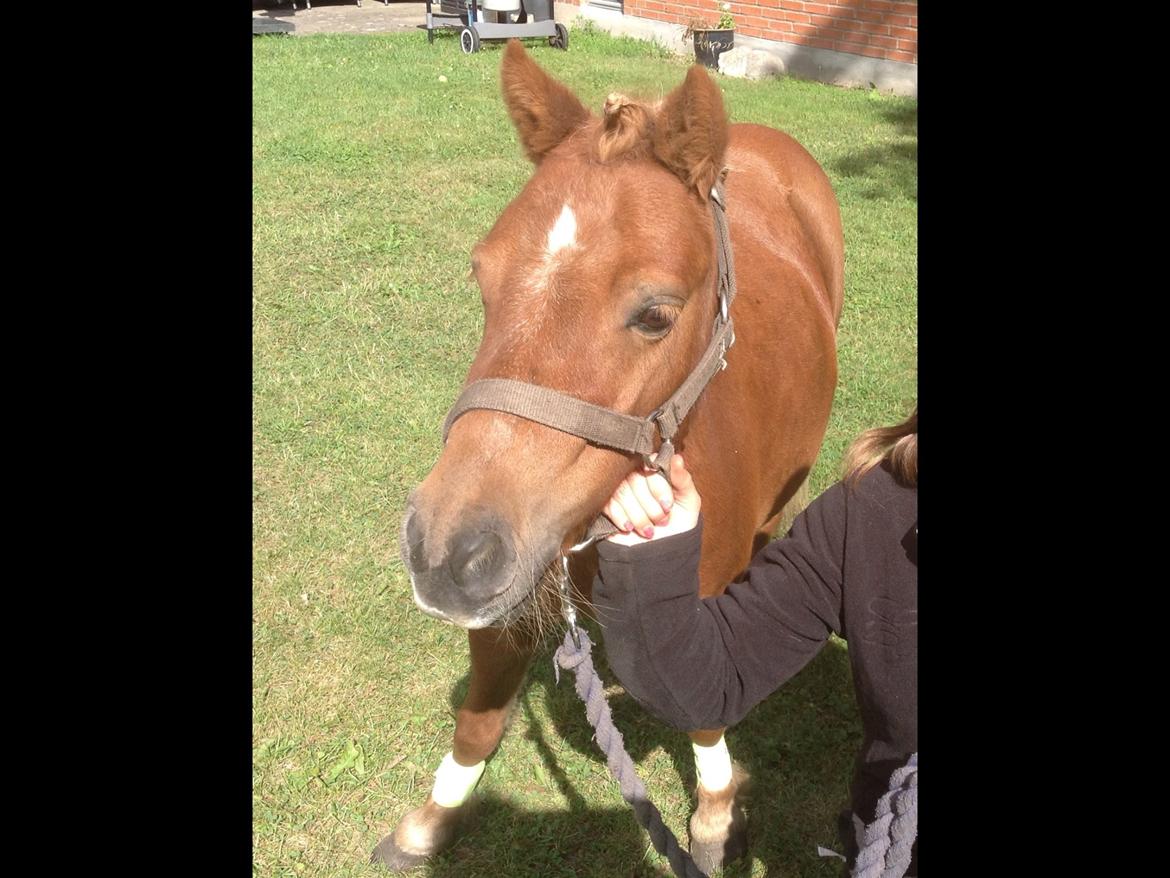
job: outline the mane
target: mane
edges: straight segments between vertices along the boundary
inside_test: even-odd
[[[611,93],[604,103],[602,123],[597,127],[592,153],[599,162],[606,163],[624,158],[639,159],[651,157],[656,107],[636,101],[618,93]]]
[[[658,104],[644,103],[615,92],[606,98],[601,119],[593,116],[553,150],[554,154],[605,164],[628,160],[655,160],[653,142]]]

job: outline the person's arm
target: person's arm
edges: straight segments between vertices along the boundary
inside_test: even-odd
[[[731,585],[723,595],[700,601],[697,596],[702,521],[692,529],[639,545],[621,545],[609,540],[598,544],[600,568],[593,592],[594,607],[603,627],[608,662],[629,692],[662,720],[684,730],[730,726],[807,664],[834,630],[840,629],[841,583],[845,528],[845,500],[842,486],[834,485],[797,518],[787,538],[771,542],[753,559],[744,581]]]

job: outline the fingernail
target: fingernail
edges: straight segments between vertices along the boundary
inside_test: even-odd
[[[621,527],[622,532],[627,533],[631,532],[633,530],[633,526],[631,522],[626,521]]]
[[[645,539],[652,539],[654,531],[653,526],[646,526],[641,533]]]

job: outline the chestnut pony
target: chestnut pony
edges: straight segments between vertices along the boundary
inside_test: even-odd
[[[485,309],[484,336],[466,379],[504,378],[533,383],[624,414],[648,416],[682,384],[709,343],[718,307],[716,237],[710,200],[713,187],[722,179],[739,295],[732,306],[737,342],[674,438],[703,496],[705,520],[700,579],[703,596],[717,593],[740,574],[806,480],[822,441],[836,383],[836,330],[843,299],[843,239],[838,207],[827,177],[812,156],[783,132],[753,124],[728,124],[720,91],[702,67],[692,67],[681,85],[655,105],[610,95],[600,118],[591,114],[567,88],[549,77],[514,39],[504,50],[501,72],[504,101],[535,173],[471,254]],[[402,528],[402,553],[420,609],[469,630],[471,687],[458,712],[453,749],[437,772],[433,793],[378,845],[373,858],[398,870],[412,867],[451,844],[462,827],[469,793],[498,742],[540,636],[530,620],[541,613],[558,556],[579,541],[616,486],[638,461],[632,456],[512,414],[475,408],[453,423],[438,462],[409,498]],[[723,775],[718,788],[698,787],[698,806],[690,822],[691,850],[707,871],[745,851],[741,773],[723,752],[727,769],[702,768],[702,777]],[[573,556],[572,578],[586,600],[597,560],[594,550]],[[692,731],[697,749],[722,747],[722,729]],[[604,625],[604,607],[588,611]]]

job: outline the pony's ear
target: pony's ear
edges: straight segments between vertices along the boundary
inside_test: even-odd
[[[518,39],[508,40],[501,65],[501,82],[504,100],[527,157],[537,165],[546,154],[565,139],[569,134],[589,119],[590,113],[565,86],[553,79],[529,57]]]
[[[728,122],[720,90],[702,66],[695,65],[690,68],[684,82],[663,100],[655,123],[654,152],[658,159],[679,177],[689,188],[693,188],[702,200],[706,201],[722,170],[728,135]]]

